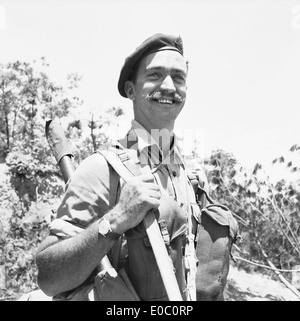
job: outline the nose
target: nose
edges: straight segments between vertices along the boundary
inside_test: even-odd
[[[169,74],[168,76],[166,76],[161,85],[161,89],[168,93],[171,93],[176,91],[176,90],[173,80]]]

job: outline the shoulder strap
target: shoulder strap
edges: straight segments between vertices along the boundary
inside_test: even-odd
[[[133,176],[136,176],[141,174],[139,166],[138,167],[139,160],[131,157],[129,157],[128,153],[123,149],[117,145],[106,149],[97,150],[96,152],[100,154],[105,158],[107,162],[122,179],[126,182]],[[122,238],[120,238],[112,250],[114,254],[113,255],[113,260],[112,265],[117,269],[119,258],[119,256],[122,244]]]
[[[104,156],[107,161],[122,179],[126,182],[133,176],[141,175],[140,167],[138,165],[140,160],[130,157],[126,151],[121,148],[117,147],[109,148],[109,149],[97,151]],[[185,252],[185,266],[187,269],[188,295],[190,300],[196,300],[195,283],[195,269],[197,265],[196,259],[195,255],[194,242],[187,242]],[[162,239],[168,249],[169,235],[167,229],[160,225],[159,229],[162,235]],[[195,177],[197,180],[197,189],[194,188],[196,194],[196,190],[198,190],[198,185],[199,181],[197,176],[194,174],[187,177],[192,180],[191,181],[193,188],[196,182]],[[171,263],[172,268],[174,269],[173,263]],[[188,224],[192,224],[190,219]],[[165,253],[169,256],[168,252]]]
[[[123,180],[126,182],[133,176],[137,176],[142,174],[138,165],[139,163],[139,159],[130,157],[126,151],[117,147],[111,147],[108,149],[104,150],[100,150],[98,151],[106,160]]]
[[[208,193],[209,188],[208,183],[207,177],[204,170],[201,168],[193,170],[187,170],[188,174],[187,175],[190,182],[193,187],[195,192],[196,192],[199,187],[204,190]]]
[[[156,221],[154,212],[144,218],[145,228],[150,233],[147,233],[161,274],[170,300],[177,300],[181,299],[181,296],[174,271],[174,266],[165,246],[165,241],[161,233],[161,230],[158,224],[152,224]],[[124,181],[126,182],[133,176],[137,176],[141,174],[137,159],[131,158],[126,151],[118,148],[110,148],[108,149],[99,151]]]
[[[202,208],[209,204],[216,204],[217,202],[210,197],[209,194],[209,186],[206,174],[202,168],[195,170],[191,170],[187,175],[189,179],[192,186],[193,186],[196,197],[198,203]]]

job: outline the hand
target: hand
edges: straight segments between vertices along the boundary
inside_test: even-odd
[[[161,196],[159,188],[154,182],[153,174],[144,174],[139,176],[134,177],[125,184],[124,185],[121,191],[118,204],[115,207],[109,214],[110,214],[108,218],[110,221],[112,230],[117,233],[121,234],[129,229],[138,225],[143,219],[149,210],[154,210],[158,208],[160,204],[160,200]]]

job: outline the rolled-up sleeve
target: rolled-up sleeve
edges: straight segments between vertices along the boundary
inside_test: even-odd
[[[58,236],[62,238],[68,238],[74,236],[79,233],[93,222],[104,215],[115,203],[117,193],[118,181],[117,175],[110,167],[102,155],[98,153],[95,153],[85,159],[76,170],[69,182],[61,203],[57,210],[56,217],[50,224],[50,234]]]

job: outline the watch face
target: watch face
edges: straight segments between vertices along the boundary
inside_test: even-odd
[[[101,235],[105,236],[110,232],[111,232],[110,224],[108,220],[103,219],[99,222],[98,231]]]
[[[110,223],[109,221],[103,218],[99,221],[98,228],[98,233],[102,235],[104,237],[110,240],[116,240],[122,235],[113,232],[111,228]]]

